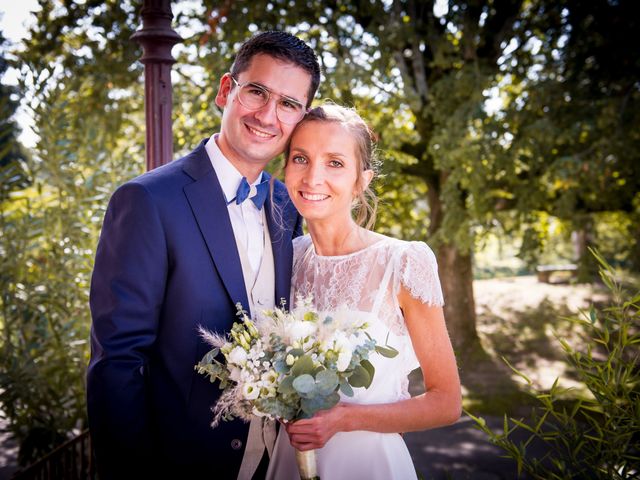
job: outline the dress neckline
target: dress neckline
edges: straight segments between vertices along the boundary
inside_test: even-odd
[[[315,250],[315,246],[309,234],[309,242],[310,240],[309,250],[313,257],[322,260],[341,260],[346,259],[357,256],[391,240],[391,237],[382,236],[382,238],[371,244],[361,249],[347,254],[339,255],[322,255],[318,254]]]

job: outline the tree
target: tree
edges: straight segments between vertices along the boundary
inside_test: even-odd
[[[524,236],[523,253],[537,249],[541,216],[551,214],[570,220],[593,217],[595,211],[627,215],[626,229],[637,229],[640,204],[637,169],[638,118],[637,47],[633,34],[637,17],[629,0],[587,2],[540,0],[462,0],[448,2],[417,0],[319,1],[256,0],[249,2],[207,0],[203,3],[173,2],[177,28],[186,43],[175,48],[174,144],[179,155],[219,129],[219,117],[213,101],[220,76],[228,70],[238,45],[257,30],[283,28],[303,38],[318,52],[325,75],[319,96],[357,107],[378,134],[385,164],[378,188],[382,203],[377,230],[409,239],[427,240],[437,252],[447,305],[446,313],[453,339],[463,364],[480,350],[476,329],[472,284],[472,254],[476,232],[501,226],[511,233],[530,225],[535,235]],[[66,434],[84,419],[82,380],[88,354],[86,340],[89,321],[87,298],[93,255],[108,197],[118,184],[144,170],[142,82],[138,45],[128,40],[139,23],[134,2],[88,0],[84,2],[39,0],[42,8],[19,57],[27,107],[32,109],[40,140],[23,165],[31,182],[0,201],[2,223],[2,364],[3,405],[19,438],[43,424],[46,431]],[[496,97],[503,101],[497,110],[487,107]]]
[[[526,217],[525,221],[533,224],[527,236],[532,251],[542,239],[535,227],[537,212],[546,212],[567,222],[576,231],[583,269],[592,263],[586,249],[588,241],[595,241],[596,224],[604,213],[619,213],[638,220],[640,181],[638,174],[640,137],[638,133],[640,89],[637,80],[640,73],[640,48],[635,40],[640,10],[638,3],[626,0],[613,2],[603,1],[586,2],[537,0],[529,3],[501,65],[500,80],[505,107],[486,129],[486,133],[503,141],[488,140],[497,156],[505,156],[515,162],[509,190],[514,193],[512,205]],[[628,258],[637,260],[637,242],[626,247]]]
[[[28,180],[24,165],[26,158],[23,149],[18,141],[20,130],[14,119],[18,105],[18,97],[19,93],[17,87],[0,83],[0,174],[2,189],[0,193],[0,201],[5,199],[9,192],[18,189],[23,188],[28,184]],[[6,40],[0,31],[0,79],[3,78],[9,66],[9,62],[6,55]]]
[[[0,400],[11,431],[20,443],[19,461],[23,466],[47,452],[86,425],[84,378],[89,356],[88,343],[90,321],[88,297],[94,251],[108,197],[118,183],[144,170],[141,88],[139,64],[132,67],[137,53],[136,46],[128,41],[136,25],[133,7],[120,2],[97,2],[54,4],[42,1],[42,8],[23,48],[15,51],[27,107],[31,110],[39,139],[24,164],[30,182],[0,200],[2,269],[1,282]]]
[[[227,2],[220,6],[207,3],[210,28],[203,37],[203,45],[215,53],[216,60],[233,49],[233,45],[255,29],[287,28],[307,40],[319,52],[327,79],[320,93],[347,104],[355,104],[372,120],[377,131],[381,132],[381,144],[391,158],[398,160],[390,172],[416,177],[428,206],[428,239],[438,252],[441,277],[447,303],[446,312],[455,345],[461,354],[478,349],[472,285],[470,194],[467,184],[470,178],[468,168],[477,152],[465,151],[469,158],[460,163],[450,143],[469,135],[469,125],[482,109],[483,93],[497,72],[502,42],[508,39],[522,1],[456,2],[449,11],[435,14],[435,1],[352,2],[310,1],[296,3],[294,8],[286,1],[268,1],[255,3],[250,7],[240,2]],[[414,222],[411,233],[415,233],[415,215],[405,215]]]

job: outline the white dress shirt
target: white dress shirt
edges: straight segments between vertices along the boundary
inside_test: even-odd
[[[238,249],[244,249],[247,253],[249,261],[255,273],[259,270],[264,248],[264,212],[258,209],[249,198],[255,195],[256,191],[255,186],[260,183],[263,173],[259,175],[255,182],[251,184],[251,192],[246,200],[239,205],[235,201],[236,193],[243,176],[222,153],[216,142],[218,133],[207,141],[205,148],[216,174],[226,199],[229,214]]]

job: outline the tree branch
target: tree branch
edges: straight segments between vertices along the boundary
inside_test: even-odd
[[[489,14],[482,30],[482,35],[483,39],[480,43],[477,53],[478,58],[482,58],[487,60],[492,63],[496,62],[502,51],[501,44],[512,31],[515,22],[522,6],[524,0],[495,0],[493,8],[490,10],[493,14]]]

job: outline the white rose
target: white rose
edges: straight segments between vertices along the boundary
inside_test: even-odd
[[[352,354],[352,350],[351,345],[347,337],[343,334],[337,334],[335,340],[334,346],[334,350],[338,355],[337,363],[337,367],[338,371],[342,372],[346,370],[351,362]]]
[[[338,358],[336,364],[338,372],[343,372],[349,367],[352,357],[351,351],[347,350],[341,350],[338,355]]]
[[[253,400],[257,399],[260,393],[260,388],[256,385],[252,383],[245,383],[242,388],[242,393],[243,397],[247,400]]]
[[[288,366],[292,366],[295,362],[295,358],[293,355],[289,354],[286,357],[285,361]]]
[[[301,340],[315,332],[316,328],[315,324],[313,322],[303,321],[296,321],[289,323],[286,330],[290,338],[295,341],[297,340]]]
[[[228,362],[238,365],[244,365],[247,360],[247,354],[246,350],[239,346],[235,346],[231,351],[227,357]]]

